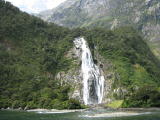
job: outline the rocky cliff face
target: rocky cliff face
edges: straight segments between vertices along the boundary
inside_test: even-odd
[[[100,1],[92,0],[67,0],[67,1],[63,3],[55,9],[48,11],[48,10],[43,12],[39,14],[39,17],[50,22],[53,22],[63,26],[73,27],[77,27],[81,25],[79,24],[84,24],[84,22],[90,20],[92,17],[96,19],[99,17],[100,17],[104,16],[109,9],[109,5],[107,1],[105,0],[98,0]]]
[[[83,98],[83,78],[82,74],[81,65],[82,61],[81,60],[82,52],[81,50],[76,48],[77,47],[72,47],[68,52],[66,56],[67,57],[70,59],[72,59],[72,67],[67,71],[62,71],[57,74],[55,79],[61,81],[61,86],[69,84],[71,86],[71,90],[69,94],[69,97],[78,100],[82,103],[84,103]],[[104,84],[104,93],[102,101],[102,103],[109,103],[117,98],[114,97],[115,93],[118,98],[123,98],[123,96],[127,93],[127,89],[126,91],[125,88],[119,86],[117,87],[113,87],[114,83],[118,77],[118,74],[115,73],[114,67],[111,62],[110,62],[102,57],[98,52],[95,48],[94,53],[94,60],[96,64],[101,70],[101,71],[103,74],[105,79]]]
[[[40,17],[50,22],[53,22],[63,26],[72,27],[93,27],[97,26],[114,29],[115,28],[121,26],[130,25],[136,28],[142,32],[144,36],[148,41],[155,54],[160,57],[160,52],[159,54],[160,47],[158,47],[160,44],[160,36],[159,38],[160,30],[160,1],[158,0],[133,0],[135,1],[127,0],[68,0],[62,4],[58,7],[52,10],[43,12],[39,14]]]

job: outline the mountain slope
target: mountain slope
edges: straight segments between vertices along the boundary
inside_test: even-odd
[[[69,34],[71,30],[64,28],[60,27],[54,24],[49,24],[44,22],[38,18],[22,12],[17,8],[12,5],[8,2],[0,1],[0,107],[3,108],[11,107],[14,108],[19,108],[19,107],[28,109],[31,108],[56,108],[61,109],[68,108],[72,108],[75,104],[69,105],[75,102],[74,100],[69,100],[68,93],[70,90],[69,85],[60,86],[60,81],[55,80],[55,74],[62,70],[67,70],[70,66],[70,60],[64,56],[65,52],[72,46],[72,42],[71,42],[74,38]],[[76,106],[80,107],[80,104]]]
[[[136,0],[132,1],[128,0],[67,0],[66,2],[62,4],[58,7],[54,9],[49,11],[49,16],[48,14],[46,18],[47,11],[39,14],[39,17],[44,18],[49,22],[53,22],[60,25],[70,27],[100,27],[109,28],[113,29],[117,27],[122,26],[130,25],[139,30],[143,33],[144,37],[148,40],[150,47],[153,48],[153,52],[159,57],[160,57],[160,52],[159,54],[160,48],[160,40],[159,36],[160,32],[160,4],[159,0]]]
[[[1,0],[0,3],[0,108],[5,108],[9,107],[16,108],[22,107],[27,109],[36,108],[51,108],[64,109],[83,108],[79,101],[72,99],[69,95],[73,90],[74,86],[69,82],[63,85],[62,82],[55,77],[61,72],[66,73],[75,67],[80,68],[80,62],[77,66],[74,64],[75,60],[66,56],[73,47],[73,40],[77,37],[84,36],[88,42],[95,59],[98,54],[102,56],[105,64],[109,62],[108,66],[110,70],[105,71],[107,67],[103,70],[110,79],[111,75],[107,72],[114,72],[110,87],[113,92],[115,90],[120,92],[111,93],[107,98],[128,100],[129,102],[124,103],[126,107],[133,106],[126,103],[132,103],[130,99],[133,93],[144,87],[151,88],[149,91],[145,88],[146,93],[142,93],[138,96],[148,95],[152,97],[146,99],[151,103],[148,106],[158,106],[159,94],[160,63],[152,53],[147,45],[135,30],[129,27],[120,28],[113,31],[102,29],[94,29],[90,30],[84,29],[75,29],[71,30],[54,24],[45,22],[35,17],[21,11],[8,2]],[[141,103],[134,106],[144,106],[148,105],[145,98]],[[72,73],[68,78],[74,77]],[[124,89],[128,92],[123,92]],[[136,97],[134,101],[138,100]]]
[[[138,107],[156,106],[154,105],[159,106],[159,102],[158,100],[160,96],[159,90],[155,86],[159,87],[160,67],[159,61],[156,58],[150,51],[150,50],[147,45],[142,39],[142,38],[133,28],[124,27],[117,29],[113,32],[99,29],[92,30],[87,32],[89,32],[86,36],[88,40],[92,40],[89,42],[91,46],[90,47],[95,49],[100,55],[102,55],[105,60],[110,60],[113,66],[110,68],[105,70],[105,68],[104,67],[104,71],[107,77],[110,77],[106,79],[108,79],[112,78],[111,90],[108,95],[112,98],[112,101],[116,99],[117,100],[124,100],[122,107],[135,107],[140,106]],[[102,66],[107,67],[109,67],[104,64],[108,62],[101,62]],[[110,84],[109,80],[106,84]],[[157,97],[153,97],[155,94]],[[151,101],[149,100],[153,101],[155,102],[149,102]]]

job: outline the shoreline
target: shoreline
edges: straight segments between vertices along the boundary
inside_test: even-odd
[[[25,111],[30,112],[43,113],[66,113],[77,112],[81,112],[86,110],[84,109],[71,109],[73,110],[66,109],[62,110],[52,109],[29,109],[31,110],[27,110]]]
[[[43,109],[39,108],[35,109],[31,109],[25,110],[17,108],[19,109],[6,108],[8,109],[1,108],[0,111],[19,111],[30,112],[43,113],[66,113],[77,112],[81,112],[87,110],[85,109],[66,109],[62,110],[54,109]]]
[[[145,115],[149,114],[160,113],[160,108],[121,108],[117,109],[105,108],[97,108],[97,110],[95,111],[94,111],[96,108],[92,109],[75,109],[71,110],[65,109],[65,110],[49,109],[31,109],[27,110],[11,109],[2,109],[5,111],[11,111],[24,112],[33,113],[31,112],[38,114],[64,114],[71,113],[80,112],[80,117],[98,118],[102,118],[103,117],[108,118],[113,117],[117,117],[134,116]],[[96,112],[99,109],[103,109],[106,111],[100,112]],[[81,113],[82,111],[82,115]]]
[[[116,110],[125,111],[160,111],[160,108],[154,107],[152,108],[119,108]]]
[[[149,108],[107,108],[99,107],[95,108],[97,107],[93,108],[79,109],[65,109],[61,110],[55,109],[45,109],[41,108],[33,109],[29,109],[25,110],[20,108],[15,109],[11,108],[7,107],[9,108],[3,109],[5,108],[1,108],[0,110],[4,110],[8,111],[6,110],[11,111],[19,111],[34,112],[58,112],[56,113],[61,112],[80,112],[88,110],[101,109],[109,110],[122,111],[124,112],[127,111],[125,112],[130,111],[138,111],[136,112],[140,111],[138,112],[145,111],[160,111],[160,107],[158,108],[159,107]]]

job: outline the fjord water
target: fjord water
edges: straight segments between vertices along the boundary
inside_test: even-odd
[[[82,63],[81,67],[83,79],[83,100],[86,105],[91,104],[98,104],[102,103],[103,94],[104,84],[104,77],[100,71],[100,68],[95,64],[94,63],[92,55],[86,40],[82,37],[83,38],[76,38],[74,42],[75,45],[77,49],[81,49],[82,53],[81,57]]]
[[[0,120],[160,120],[160,112],[156,112],[151,114],[144,114],[135,116],[119,117],[87,117],[87,115],[95,114],[95,111],[76,112],[71,113],[67,113],[51,114],[40,114],[32,112],[15,111],[0,111]]]

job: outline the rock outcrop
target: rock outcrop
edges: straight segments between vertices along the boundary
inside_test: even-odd
[[[83,78],[81,68],[81,57],[82,53],[81,49],[76,49],[78,48],[74,47],[73,48],[69,50],[67,55],[65,56],[68,57],[70,59],[72,59],[72,66],[68,71],[64,72],[60,72],[56,75],[56,79],[61,81],[61,85],[69,84],[72,87],[70,93],[69,92],[69,97],[72,98],[79,100],[82,103],[84,103],[83,98]],[[126,93],[125,89],[123,88],[113,88],[113,85],[116,78],[117,80],[117,76],[114,70],[114,67],[111,62],[108,61],[101,56],[95,48],[94,53],[94,61],[96,61],[95,64],[99,67],[101,71],[100,71],[104,76],[105,79],[104,84],[104,93],[102,103],[108,103],[114,100],[114,94],[116,94],[122,97],[123,96],[123,92]]]

